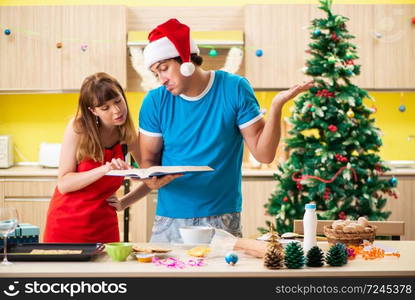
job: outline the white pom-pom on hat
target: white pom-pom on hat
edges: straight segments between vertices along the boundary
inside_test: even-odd
[[[190,58],[192,53],[199,54],[199,50],[197,46],[190,37],[190,28],[186,25],[181,23],[176,19],[171,19],[166,22],[158,26],[153,30],[150,33],[148,37],[150,43],[145,48],[143,53],[144,57],[144,64],[146,68],[150,68],[156,62],[167,59],[176,57],[180,57],[183,63],[180,68],[180,71],[183,76],[190,76],[195,72],[195,67],[193,63],[191,63]]]
[[[187,77],[192,75],[194,73],[195,69],[195,67],[193,63],[189,62],[184,62],[186,63],[182,63],[180,67],[180,71],[182,75]]]

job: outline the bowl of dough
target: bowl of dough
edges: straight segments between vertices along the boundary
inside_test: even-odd
[[[362,244],[364,240],[371,242],[373,242],[375,238],[376,234],[376,226],[369,224],[367,219],[363,217],[358,218],[360,219],[354,221],[350,220],[336,220],[329,226],[324,226],[324,233],[327,239],[330,244],[343,243],[347,245],[358,245]]]

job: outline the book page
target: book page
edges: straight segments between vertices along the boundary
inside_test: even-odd
[[[148,178],[152,176],[160,176],[169,174],[173,174],[191,172],[198,172],[211,171],[215,170],[208,166],[155,166],[145,169],[139,169],[117,170],[113,170],[105,174],[111,176],[119,176],[138,177],[143,179]]]

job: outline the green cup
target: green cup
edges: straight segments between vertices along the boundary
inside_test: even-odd
[[[109,243],[105,244],[105,250],[109,256],[110,256],[113,261],[125,261],[131,252],[132,250],[132,243],[116,242],[112,243]]]

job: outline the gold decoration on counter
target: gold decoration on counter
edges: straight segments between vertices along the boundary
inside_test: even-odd
[[[191,256],[198,257],[204,257],[211,251],[209,247],[199,246],[198,246],[188,250],[187,249],[187,254]]]
[[[270,235],[269,242],[267,246],[267,250],[264,257],[264,266],[269,269],[279,269],[283,267],[284,261],[284,250],[282,245],[278,240],[278,234],[273,230],[273,226],[271,224],[270,226]]]
[[[171,251],[171,249],[156,247],[145,247],[133,246],[132,250],[135,252],[153,253],[167,253]]]

